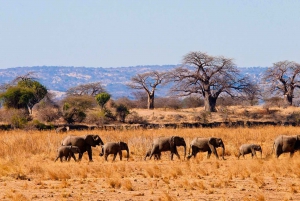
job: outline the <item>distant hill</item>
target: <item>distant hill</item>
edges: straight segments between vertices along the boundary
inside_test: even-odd
[[[0,69],[0,84],[8,83],[18,76],[27,74],[29,72],[33,72],[35,77],[50,90],[59,92],[63,92],[72,87],[82,84],[100,81],[106,89],[114,98],[125,97],[131,97],[131,90],[126,85],[134,75],[152,70],[163,71],[168,71],[176,67],[176,65],[147,65],[145,66],[123,67],[110,68],[94,67],[76,67],[54,66],[44,66],[22,67],[4,69]],[[259,82],[261,75],[266,69],[266,67],[239,67],[241,73],[249,75],[255,82]],[[160,88],[155,95],[159,96],[165,96],[169,88]]]

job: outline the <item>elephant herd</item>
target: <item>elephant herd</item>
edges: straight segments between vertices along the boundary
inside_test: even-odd
[[[189,155],[186,158],[186,143],[183,137],[177,136],[173,136],[169,137],[161,137],[154,139],[152,144],[145,154],[144,161],[148,156],[151,160],[152,156],[156,160],[160,160],[161,156],[161,152],[170,151],[170,159],[173,160],[174,154],[180,159],[177,149],[178,146],[184,146],[184,158],[190,159],[191,157],[195,158],[198,152],[207,152],[207,158],[210,158],[212,152],[218,159],[219,157],[216,148],[221,147],[222,149],[222,159],[225,160],[224,156],[225,152],[225,146],[222,139],[214,137],[206,138],[195,137],[190,143]],[[92,161],[92,147],[101,146],[101,151],[100,156],[103,156],[107,162],[108,155],[113,154],[113,162],[115,159],[118,153],[121,161],[122,159],[122,150],[127,150],[127,161],[129,158],[129,149],[127,143],[123,142],[109,142],[104,144],[99,135],[71,136],[72,135],[66,137],[62,140],[61,145],[57,150],[57,156],[55,161],[60,158],[61,163],[63,159],[69,161],[71,157],[76,161],[75,153],[79,154],[78,160],[80,161],[84,152],[88,152],[89,161]],[[272,153],[275,148],[275,155],[277,159],[282,153],[290,153],[291,158],[296,150],[300,150],[300,135],[291,136],[281,135],[274,140]],[[260,152],[260,156],[262,157],[262,149],[260,145],[254,144],[242,144],[239,149],[238,159],[247,154],[251,154],[252,158],[256,155],[256,151]]]

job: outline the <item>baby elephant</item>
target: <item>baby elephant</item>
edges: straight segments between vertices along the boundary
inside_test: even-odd
[[[75,161],[77,161],[75,156],[74,153],[79,153],[79,154],[81,153],[79,148],[76,146],[71,146],[73,145],[69,146],[60,146],[57,150],[57,156],[54,162],[55,162],[60,158],[61,163],[64,156],[66,161],[70,161],[71,156]]]
[[[253,159],[253,156],[256,156],[256,151],[259,151],[261,154],[261,159],[262,157],[262,149],[260,145],[252,144],[244,144],[240,146],[239,151],[238,160],[241,155],[245,158],[244,155],[246,154],[250,154],[250,152]]]
[[[154,160],[160,160],[161,156],[161,152],[158,152],[153,154],[154,158]],[[152,147],[150,148],[149,149],[146,153],[146,154],[144,158],[145,161],[147,157],[150,157],[152,149]]]
[[[120,157],[120,160],[122,160],[122,150],[126,150],[127,152],[127,161],[129,158],[129,151],[127,143],[123,142],[109,142],[101,146],[103,152],[98,155],[102,156],[104,155],[106,162],[109,154],[114,154],[113,161],[114,161],[118,153]]]

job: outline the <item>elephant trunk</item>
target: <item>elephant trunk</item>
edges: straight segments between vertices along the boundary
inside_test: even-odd
[[[261,158],[262,160],[262,149],[260,152]]]
[[[126,150],[127,152],[127,162],[129,159],[129,151],[128,146]]]
[[[223,147],[222,154],[222,159],[225,160],[224,156],[225,154],[225,147],[223,143],[222,145],[222,149]]]

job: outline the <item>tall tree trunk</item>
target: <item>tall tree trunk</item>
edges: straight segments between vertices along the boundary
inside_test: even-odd
[[[147,108],[152,110],[153,108],[154,110],[154,93],[150,93],[152,94],[148,94],[148,103]]]
[[[292,106],[292,103],[293,99],[292,95],[288,94],[285,94],[284,97],[284,105],[287,106]]]
[[[210,112],[217,112],[216,107],[216,102],[217,98],[215,98],[210,95],[206,94],[205,96],[204,103],[205,111]]]

